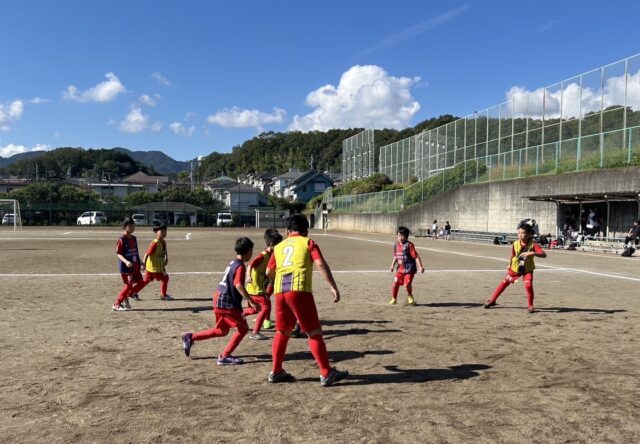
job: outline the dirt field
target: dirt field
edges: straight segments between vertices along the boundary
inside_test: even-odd
[[[113,250],[119,231],[71,228],[0,231],[0,354],[0,442],[241,442],[246,443],[461,442],[639,442],[640,382],[640,301],[638,297],[640,259],[553,250],[547,259],[536,259],[535,285],[537,313],[528,315],[522,282],[508,288],[492,311],[480,306],[503,277],[509,253],[509,247],[413,238],[428,270],[414,281],[417,306],[388,306],[392,276],[389,270],[392,236],[357,233],[312,234],[332,267],[344,300],[334,305],[326,284],[316,273],[314,288],[330,355],[336,367],[350,371],[352,376],[330,388],[322,388],[305,339],[291,339],[284,368],[298,378],[297,383],[268,385],[271,341],[244,340],[235,353],[247,362],[237,367],[217,367],[214,360],[229,338],[197,342],[188,360],[182,352],[180,333],[212,327],[211,294],[231,257],[234,238],[246,234],[262,247],[261,230],[192,230],[192,240],[185,240],[186,230],[170,230],[168,239],[171,302],[160,301],[157,281],[145,289],[131,312],[111,312],[111,306],[121,286]],[[152,236],[151,229],[138,229],[140,248],[145,249]]]

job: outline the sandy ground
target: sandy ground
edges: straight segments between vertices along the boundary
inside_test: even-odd
[[[351,377],[327,389],[319,385],[318,372],[304,339],[290,340],[285,368],[299,379],[293,384],[267,385],[271,342],[245,339],[235,353],[247,362],[237,367],[216,367],[215,356],[224,348],[227,338],[196,343],[190,360],[182,352],[180,333],[212,327],[211,294],[232,254],[234,238],[247,234],[261,247],[261,230],[192,230],[192,240],[185,240],[185,230],[169,230],[171,303],[160,301],[158,282],[146,288],[131,312],[113,313],[110,308],[120,287],[114,251],[117,230],[26,229],[21,232],[0,231],[0,373],[0,442],[260,442],[264,443],[443,442],[636,442],[640,441],[639,320],[640,259],[553,250],[545,260],[538,259],[535,280],[537,314],[527,314],[523,285],[517,283],[504,293],[495,309],[485,310],[480,306],[503,277],[509,253],[508,247],[414,238],[428,270],[414,281],[417,306],[388,306],[392,276],[389,270],[392,236],[355,233],[313,234],[332,267],[344,299],[334,305],[326,284],[317,273],[314,288],[330,355],[336,367],[351,371]],[[149,229],[137,232],[143,249],[153,236]]]

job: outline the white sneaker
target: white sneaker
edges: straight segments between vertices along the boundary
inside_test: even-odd
[[[128,309],[120,304],[115,304],[112,306],[112,310],[115,311],[128,311]]]

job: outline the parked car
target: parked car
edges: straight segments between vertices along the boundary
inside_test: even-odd
[[[2,224],[8,224],[12,225],[14,224],[15,216],[13,213],[8,213],[4,215],[2,219]]]
[[[80,215],[77,219],[77,225],[97,225],[102,224],[107,222],[107,218],[104,212],[98,211],[91,211],[89,212],[85,212]]]
[[[148,224],[148,222],[144,214],[133,214],[132,217],[133,222],[137,225],[143,226],[147,226]]]
[[[231,213],[218,213],[217,216],[217,220],[216,224],[218,227],[227,226],[231,226],[232,224],[232,217]]]

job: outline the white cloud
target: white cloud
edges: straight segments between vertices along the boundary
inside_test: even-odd
[[[162,131],[163,126],[162,123],[158,122],[154,122],[150,127],[150,130],[154,132],[158,132]]]
[[[266,124],[283,123],[286,118],[286,112],[284,109],[274,108],[272,113],[268,113],[253,109],[242,109],[238,107],[234,107],[230,109],[224,109],[213,114],[207,118],[207,123],[214,124],[227,128],[260,128]]]
[[[30,101],[31,104],[40,104],[49,103],[50,101],[50,100],[36,96],[37,97],[32,98]]]
[[[562,83],[562,88],[545,89],[541,88],[531,91],[519,86],[512,87],[506,93],[506,101],[513,101],[513,111],[515,117],[521,117],[528,116],[532,118],[542,118],[544,105],[544,114],[546,118],[575,118],[590,112],[598,112],[601,108],[605,109],[612,106],[625,106],[625,82],[626,84],[626,104],[634,110],[640,110],[640,70],[635,74],[627,75],[626,82],[624,75],[608,77],[605,81],[603,91],[585,86],[581,89],[578,81]]]
[[[18,154],[27,152],[38,151],[47,151],[51,149],[51,145],[38,144],[33,147],[27,147],[23,145],[18,145],[10,143],[10,144],[3,146],[0,145],[0,157],[9,157]]]
[[[195,130],[195,126],[192,126],[188,128],[183,125],[183,124],[178,122],[174,122],[169,125],[170,130],[175,134],[180,135],[187,137],[191,137],[193,134]]]
[[[120,122],[119,129],[121,132],[136,133],[143,131],[149,126],[150,120],[149,116],[143,113],[140,107],[133,106],[129,112],[124,119]]]
[[[79,91],[76,86],[70,84],[62,94],[62,99],[66,101],[87,102],[109,102],[116,98],[117,95],[126,91],[124,86],[115,74],[110,72],[104,75],[108,80],[99,83],[93,87],[83,91]]]
[[[142,105],[148,106],[151,107],[155,107],[157,104],[157,100],[158,96],[152,97],[146,94],[142,94],[138,99],[138,102]]]
[[[15,100],[11,102],[7,102],[4,104],[0,103],[0,131],[8,131],[13,123],[21,119],[24,109],[24,104],[22,100]]]
[[[371,128],[406,128],[412,118],[420,109],[420,104],[411,96],[411,88],[419,82],[421,78],[395,77],[391,76],[381,67],[374,65],[361,66],[357,64],[342,74],[338,86],[325,85],[308,94],[305,103],[316,110],[304,116],[294,116],[293,121],[289,126],[289,130],[309,131],[314,130],[324,131],[334,128],[350,128],[354,127]]]
[[[169,86],[172,84],[171,83],[168,79],[158,72],[153,72],[151,75],[152,79],[156,81],[158,83],[165,86]]]

